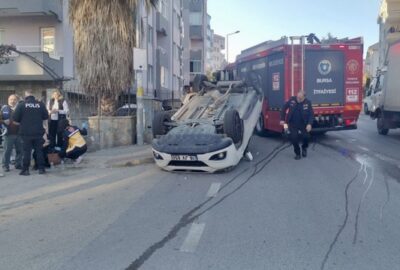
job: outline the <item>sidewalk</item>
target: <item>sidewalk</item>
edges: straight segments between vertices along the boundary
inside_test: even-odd
[[[141,146],[134,145],[128,146],[112,148],[89,153],[84,156],[84,162],[85,166],[93,168],[110,168],[127,167],[139,165],[144,164],[153,163],[153,157],[151,149],[151,145],[145,145]]]

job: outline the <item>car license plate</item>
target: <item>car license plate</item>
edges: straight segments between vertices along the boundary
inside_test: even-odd
[[[177,161],[198,161],[197,156],[189,155],[172,155],[172,160]]]

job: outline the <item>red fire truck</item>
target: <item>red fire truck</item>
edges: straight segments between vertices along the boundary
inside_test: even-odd
[[[234,68],[236,75],[239,79],[245,79],[251,73],[255,73],[261,82],[264,96],[263,110],[256,131],[261,135],[268,131],[281,132],[283,128],[280,124],[280,113],[282,105],[292,96],[296,95],[300,89],[304,89],[308,99],[312,101],[315,115],[315,120],[313,126],[315,132],[325,132],[335,130],[348,130],[357,128],[357,121],[361,110],[362,100],[363,68],[363,38],[339,40],[335,42],[326,42],[315,44],[305,44],[306,36],[300,37],[285,37],[280,40],[265,42],[245,50],[238,56]]]

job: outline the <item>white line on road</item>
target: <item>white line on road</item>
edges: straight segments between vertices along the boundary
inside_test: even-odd
[[[398,160],[396,160],[394,159],[381,154],[375,154],[375,157],[383,161],[389,162],[393,164],[398,166],[399,165]]]
[[[193,223],[185,240],[182,245],[180,249],[181,252],[191,253],[195,252],[195,251],[203,233],[205,227],[205,223],[197,224],[198,223]]]
[[[358,146],[358,148],[364,151],[368,152],[371,151],[367,148],[362,146]]]
[[[221,183],[212,183],[208,191],[207,196],[208,197],[216,197],[218,192],[219,192],[221,185]]]

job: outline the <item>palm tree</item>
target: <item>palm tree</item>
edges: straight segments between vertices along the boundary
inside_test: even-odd
[[[88,94],[101,97],[103,106],[102,111],[105,115],[113,113],[115,106],[115,102],[116,98],[121,91],[128,89],[132,85],[133,73],[133,48],[136,43],[136,11],[140,0],[70,0],[69,7],[69,16],[72,26],[74,38],[74,48],[76,68],[79,75],[80,82],[82,86]],[[145,0],[147,8],[157,5],[158,0]]]

